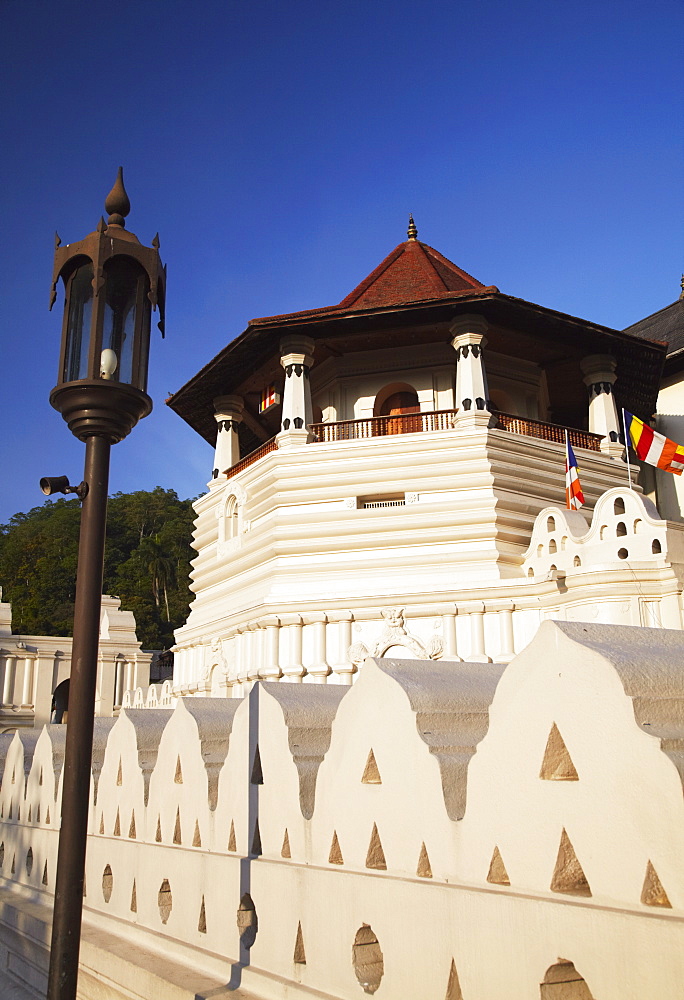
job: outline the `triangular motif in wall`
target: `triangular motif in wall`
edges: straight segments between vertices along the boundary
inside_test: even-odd
[[[122,786],[122,761],[120,756],[119,760],[117,776],[116,782],[117,786]]]
[[[178,756],[177,759],[176,769],[175,773],[174,782],[178,784],[182,784],[183,782],[182,768],[181,767],[180,756]]]
[[[495,846],[492,856],[487,877],[487,881],[494,884],[506,885],[510,885],[510,880],[500,852],[498,846]]]
[[[39,824],[41,820],[41,811],[40,804],[38,804],[36,812],[36,823]]]
[[[421,848],[417,868],[417,875],[422,878],[432,878],[432,871],[428,854],[427,852],[425,843],[423,841]]]
[[[362,783],[373,784],[382,784],[382,781],[373,750],[371,747],[362,777]]]
[[[555,892],[583,896],[591,896],[590,886],[565,829],[563,829],[553,876],[551,882],[550,889]]]
[[[50,811],[49,806],[47,809],[45,821],[46,825],[49,825],[51,821],[50,820]]]
[[[133,809],[131,817],[128,834],[129,839],[136,839],[136,831],[135,814]]]
[[[99,828],[99,833],[100,835],[104,835],[104,820],[103,813],[101,813],[100,823]]]
[[[289,834],[287,828],[285,830],[281,852],[281,857],[286,858],[291,858],[291,851],[289,838]]]
[[[48,870],[47,859],[44,865],[44,868],[42,878],[42,884],[46,886],[48,885]]]
[[[646,905],[660,907],[671,908],[671,904],[658,875],[651,861],[649,859],[647,867],[641,895],[641,902]]]
[[[173,844],[182,845],[181,830],[181,825],[179,807],[178,807],[175,821],[173,837]]]
[[[293,959],[294,964],[306,964],[306,958],[302,932],[301,925],[301,921],[298,924]]]
[[[445,998],[445,1000],[463,1000],[463,996],[460,985],[455,962],[452,958],[450,970]]]
[[[377,825],[374,824],[367,854],[366,863],[367,868],[379,870],[386,870],[387,868],[384,852],[379,836]]]
[[[234,822],[235,821],[231,820],[230,832],[228,842],[228,848],[227,848],[229,852],[236,852],[236,836],[235,831]]]
[[[114,827],[113,832],[113,836],[120,837],[120,815],[118,807],[117,810]]]
[[[198,820],[196,820],[192,844],[193,847],[201,847],[202,845],[200,832]]]
[[[254,760],[251,778],[251,784],[263,784],[263,775],[259,747],[257,744]]]
[[[255,822],[254,833],[252,844],[252,848],[251,853],[254,855],[262,855],[262,846],[258,818]]]
[[[158,816],[156,831],[155,836],[155,842],[160,843],[162,842],[162,833],[161,829],[160,816]]]
[[[30,823],[32,822],[32,807],[30,804],[28,813],[27,822]]]
[[[344,861],[336,831],[334,831],[333,837],[329,854],[329,863],[332,864],[343,865]]]
[[[204,894],[202,897],[200,910],[198,922],[198,932],[201,933],[206,934],[207,930],[205,903]]]
[[[130,911],[137,914],[137,898],[136,883],[135,878],[133,881],[130,906]]]
[[[550,731],[540,771],[540,778],[546,780],[571,781],[579,780],[578,774],[558,728],[554,722]]]

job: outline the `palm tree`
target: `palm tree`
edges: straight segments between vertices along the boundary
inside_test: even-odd
[[[171,621],[168,602],[168,587],[174,585],[176,581],[176,562],[173,555],[162,541],[159,534],[143,538],[137,550],[137,554],[151,577],[152,592],[156,606],[160,607],[160,598],[163,594],[166,611],[167,621]]]

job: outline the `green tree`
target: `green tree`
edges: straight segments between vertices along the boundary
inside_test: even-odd
[[[154,490],[114,494],[109,501],[103,592],[120,596],[123,607],[134,612],[138,636],[145,648],[162,648],[173,644],[173,630],[181,625],[187,616],[191,593],[188,586],[192,550],[190,543],[194,515],[190,500],[180,500],[174,491],[158,487]],[[0,583],[3,587],[4,599],[12,602],[15,633],[69,635],[72,631],[81,506],[77,500],[58,500],[16,515],[0,528]]]

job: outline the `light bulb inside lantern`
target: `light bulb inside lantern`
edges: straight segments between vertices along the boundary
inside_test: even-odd
[[[118,358],[116,354],[112,349],[106,348],[101,352],[100,371],[101,377],[105,379],[111,379],[115,372],[118,366]]]

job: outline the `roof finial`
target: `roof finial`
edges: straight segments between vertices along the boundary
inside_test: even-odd
[[[417,228],[414,222],[412,214],[409,214],[409,222],[407,234],[409,240],[417,240],[418,233]]]
[[[123,178],[123,167],[119,166],[117,177],[115,182],[105,201],[105,209],[109,216],[107,225],[113,225],[125,227],[125,216],[129,214],[131,208],[129,199],[124,187]]]
[[[684,274],[683,274],[680,281],[681,291],[679,298],[680,300],[684,299]]]

